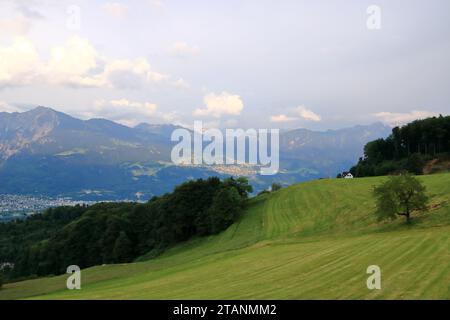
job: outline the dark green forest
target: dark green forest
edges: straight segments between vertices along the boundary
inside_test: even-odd
[[[450,160],[450,116],[441,116],[414,121],[404,126],[393,128],[392,133],[385,139],[377,139],[366,144],[364,148],[364,157],[360,158],[359,161],[350,171],[355,177],[376,176],[385,175],[401,171],[407,171],[414,174],[422,174],[424,166],[428,161],[433,159],[444,160]]]
[[[47,210],[41,214],[37,214],[26,220],[0,224],[0,264],[13,263],[15,268],[4,270],[4,275],[9,281],[38,276],[53,275],[65,273],[68,265],[77,265],[82,268],[104,264],[131,262],[144,255],[148,258],[158,255],[171,246],[194,237],[215,234],[227,228],[238,218],[252,189],[246,178],[229,178],[222,181],[218,177],[188,181],[175,188],[173,192],[152,199],[146,203],[101,203],[90,206],[60,207]]]

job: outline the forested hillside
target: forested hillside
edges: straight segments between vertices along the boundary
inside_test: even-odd
[[[377,139],[366,144],[364,148],[364,157],[359,159],[358,164],[350,169],[351,173],[356,177],[373,176],[379,176],[405,170],[415,174],[422,174],[427,162],[433,160],[446,162],[450,160],[450,116],[441,116],[421,120],[417,120],[402,127],[396,127],[392,130],[392,134],[385,139]]]
[[[64,273],[69,265],[77,264],[82,268],[101,264],[131,262],[136,258],[145,254],[149,257],[158,255],[171,246],[195,236],[203,236],[217,233],[225,229],[235,221],[243,208],[248,195],[252,190],[245,178],[220,180],[213,177],[206,180],[201,179],[186,182],[179,186],[171,193],[152,198],[148,203],[100,203],[92,206],[62,207],[48,210],[27,220],[0,224],[0,263],[14,264],[14,268],[5,275],[10,279]]]

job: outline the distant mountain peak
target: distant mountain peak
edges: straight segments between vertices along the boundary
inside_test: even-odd
[[[18,114],[25,118],[38,119],[42,121],[51,121],[57,124],[61,121],[68,120],[79,120],[65,113],[61,112],[49,107],[42,106],[38,106],[38,107],[32,109]]]
[[[29,114],[36,114],[34,115],[43,114],[56,114],[61,113],[51,108],[43,106],[38,106],[34,108],[24,112],[22,113]]]
[[[38,106],[33,109],[31,109],[31,111],[35,110],[36,111],[42,111],[53,112],[57,112],[57,111],[49,107],[44,106],[40,105]]]

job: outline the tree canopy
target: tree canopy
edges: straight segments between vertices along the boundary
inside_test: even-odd
[[[276,182],[272,183],[271,187],[271,191],[274,192],[279,190],[282,189],[282,185],[279,183],[274,183]]]
[[[405,216],[408,223],[410,221],[412,212],[419,210],[426,210],[428,201],[428,198],[425,192],[426,188],[418,179],[411,175],[407,174],[401,174],[403,175],[389,177],[387,181],[374,188],[374,194],[376,198],[377,208],[376,213],[379,220],[394,219],[400,216]]]
[[[443,158],[447,159],[450,153],[450,116],[441,116],[433,117],[422,120],[416,120],[404,126],[393,128],[391,135],[385,139],[377,139],[366,144],[364,148],[364,157],[360,158],[358,164],[350,169],[351,173],[356,177],[385,175],[406,170],[407,171],[416,174],[421,174],[426,161],[435,158]]]
[[[92,206],[62,207],[48,210],[42,214],[38,214],[26,220],[0,224],[0,262],[14,263],[15,267],[7,276],[13,278],[65,273],[67,266],[75,264],[82,268],[103,264],[129,262],[149,252],[161,253],[167,248],[195,236],[204,236],[220,232],[232,224],[239,216],[252,189],[246,178],[229,178],[222,181],[217,177],[188,181],[176,187],[173,192],[157,197],[153,197],[148,203],[100,203]]]

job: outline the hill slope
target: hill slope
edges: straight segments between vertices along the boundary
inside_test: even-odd
[[[65,288],[66,276],[32,280],[7,285],[0,292],[0,299],[27,298],[50,299],[229,299],[315,299],[320,298],[343,299],[392,298],[401,299],[450,299],[450,173],[419,177],[426,184],[432,203],[429,212],[417,216],[412,225],[406,226],[402,220],[385,223],[377,223],[374,216],[374,202],[371,195],[372,186],[386,178],[369,178],[349,180],[319,180],[292,186],[274,193],[253,199],[242,219],[218,236],[193,240],[172,249],[156,259],[132,264],[100,266],[84,270],[82,274],[82,291],[70,291]],[[369,291],[366,286],[366,267],[374,264],[380,266],[382,274],[382,290]]]

